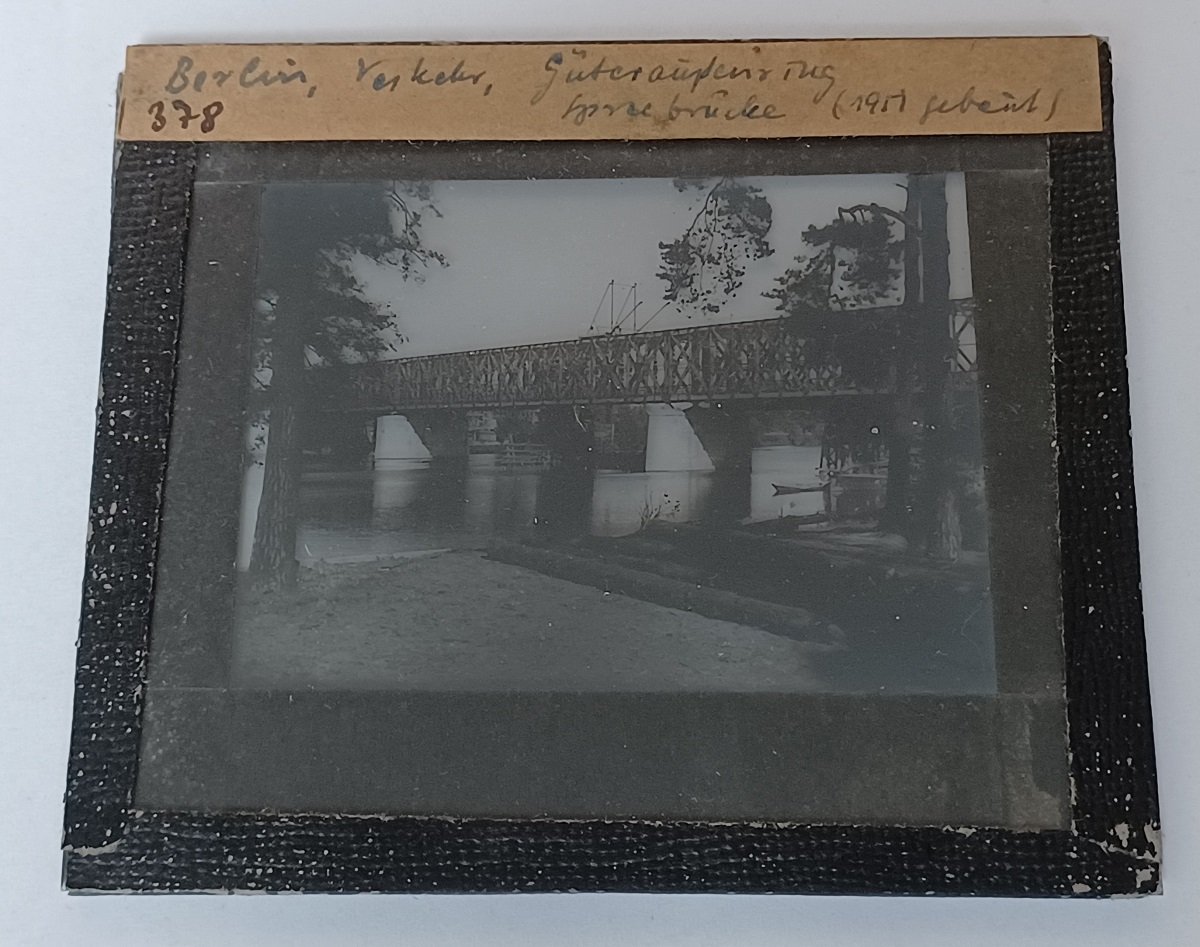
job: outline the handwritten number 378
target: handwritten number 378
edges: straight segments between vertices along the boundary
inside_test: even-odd
[[[212,132],[215,126],[215,120],[223,111],[223,102],[213,101],[202,108],[197,114],[188,103],[180,99],[170,101],[171,108],[177,113],[176,117],[181,128],[188,129],[194,120],[200,119],[199,129],[203,133]],[[151,128],[154,132],[161,131],[168,123],[165,102],[157,101],[150,105],[148,112],[152,117]]]

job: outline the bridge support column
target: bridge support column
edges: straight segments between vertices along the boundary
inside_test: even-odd
[[[374,469],[379,470],[392,470],[409,468],[428,462],[433,456],[409,420],[405,415],[389,415],[377,418],[376,422],[374,452]]]
[[[716,467],[687,418],[684,410],[691,405],[646,404],[648,418],[645,466],[646,472],[667,471],[713,471]]]

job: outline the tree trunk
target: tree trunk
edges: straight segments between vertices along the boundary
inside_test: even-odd
[[[881,524],[883,528],[908,536],[911,531],[910,503],[911,459],[914,436],[914,420],[913,373],[916,347],[914,336],[917,325],[914,314],[919,311],[921,300],[921,265],[919,227],[922,177],[910,174],[907,181],[907,196],[904,214],[906,221],[904,239],[904,295],[901,310],[904,320],[898,335],[894,360],[894,393],[892,422],[886,440],[888,463],[885,503]]]
[[[944,174],[925,177],[921,195],[923,311],[921,341],[922,380],[925,424],[923,482],[919,500],[919,521],[927,555],[942,560],[956,560],[961,544],[961,530],[954,493],[951,419],[948,404],[951,346],[950,309],[949,244],[947,229],[948,213]]]
[[[297,442],[297,416],[303,379],[303,348],[300,340],[287,332],[277,334],[271,357],[270,405],[263,485],[257,515],[250,571],[256,583],[263,587],[276,588],[293,584],[298,566],[295,556],[298,507],[299,452]]]

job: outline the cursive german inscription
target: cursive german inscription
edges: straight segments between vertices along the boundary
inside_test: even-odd
[[[609,138],[702,138],[952,134],[1031,134],[1095,130],[1100,122],[1097,44],[1091,37],[665,43],[304,45],[280,46],[150,46],[129,48],[119,127],[120,138],[171,140],[350,140],[375,139],[521,140]]]

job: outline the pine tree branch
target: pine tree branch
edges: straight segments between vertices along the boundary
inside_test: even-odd
[[[893,218],[903,224],[906,228],[911,227],[916,235],[921,236],[921,229],[914,220],[902,213],[873,202],[868,204],[859,204],[848,207],[838,207],[839,216],[852,217],[860,214],[873,213]]]

